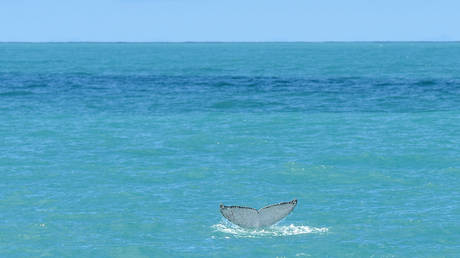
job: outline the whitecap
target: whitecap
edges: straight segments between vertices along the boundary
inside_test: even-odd
[[[211,227],[216,231],[214,232],[219,232],[223,233],[230,234],[236,237],[244,237],[248,238],[263,237],[270,237],[289,236],[306,234],[319,233],[323,233],[328,232],[328,228],[324,227],[312,227],[301,225],[294,225],[292,224],[287,226],[275,225],[267,228],[261,229],[246,229],[229,223],[221,222],[223,223],[216,224]]]

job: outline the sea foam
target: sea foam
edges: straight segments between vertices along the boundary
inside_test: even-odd
[[[324,233],[328,232],[328,228],[324,227],[312,227],[301,225],[293,225],[293,224],[285,226],[278,225],[274,225],[270,227],[262,229],[247,229],[231,224],[227,222],[223,222],[213,225],[212,227],[215,231],[232,235],[236,237],[245,237],[249,238],[262,237],[270,237],[289,236],[306,234],[317,233]]]

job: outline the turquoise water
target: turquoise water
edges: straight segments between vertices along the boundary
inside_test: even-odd
[[[89,44],[36,44],[0,43],[0,243],[0,256],[150,257],[161,256],[249,256],[414,257],[455,257],[460,250],[460,43],[331,43]],[[274,227],[262,230],[244,230],[225,221],[218,211],[219,204],[259,207],[295,198],[300,201],[293,213]]]

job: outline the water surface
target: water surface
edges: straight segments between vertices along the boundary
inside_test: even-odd
[[[117,44],[89,43],[41,44],[7,43],[0,46],[0,256],[111,256],[115,257],[190,256],[334,256],[396,256],[400,257],[455,256],[460,252],[460,50],[460,43],[243,43]],[[259,207],[295,198],[300,201],[293,213],[274,227],[262,230],[244,230],[225,221],[219,213],[219,204]]]

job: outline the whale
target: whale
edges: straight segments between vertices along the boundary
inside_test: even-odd
[[[243,228],[258,229],[268,227],[275,224],[287,216],[293,211],[297,204],[297,200],[295,199],[288,202],[282,202],[277,204],[273,204],[262,208],[257,210],[253,208],[248,207],[236,206],[226,206],[220,203],[220,211],[223,216],[232,223],[239,226]]]

